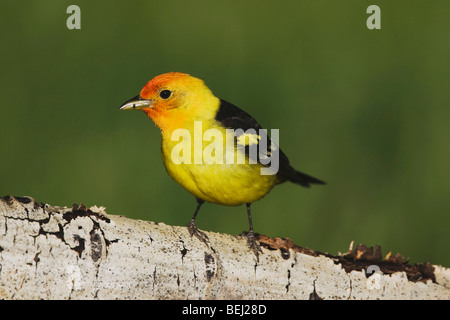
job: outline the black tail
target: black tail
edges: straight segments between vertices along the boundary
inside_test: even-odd
[[[294,183],[296,183],[309,188],[311,183],[312,184],[327,184],[323,181],[318,179],[298,171],[292,168],[292,171],[287,175],[286,176],[288,180]]]

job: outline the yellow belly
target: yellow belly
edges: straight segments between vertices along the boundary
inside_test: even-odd
[[[220,163],[214,163],[208,164],[204,161],[200,164],[194,164],[195,151],[192,146],[191,162],[187,163],[180,163],[174,157],[172,153],[173,148],[177,142],[170,141],[163,139],[162,147],[163,155],[163,161],[169,175],[189,192],[196,197],[205,201],[225,205],[239,205],[256,201],[265,196],[279,181],[277,175],[261,175],[261,170],[262,166],[259,164],[240,164],[236,161],[240,154],[235,155],[235,160],[232,164]]]

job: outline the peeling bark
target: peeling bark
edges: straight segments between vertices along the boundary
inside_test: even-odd
[[[450,269],[428,264],[409,265],[400,255],[388,255],[383,259],[379,248],[372,249],[360,246],[344,255],[335,256],[300,247],[288,239],[257,236],[263,248],[258,261],[247,245],[246,239],[238,236],[208,232],[209,245],[190,237],[187,228],[130,219],[120,216],[108,215],[103,208],[79,206],[75,205],[71,208],[36,203],[31,197],[0,197],[0,299],[450,299]]]

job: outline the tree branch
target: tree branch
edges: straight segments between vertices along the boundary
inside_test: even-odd
[[[0,197],[0,299],[450,299],[450,269],[428,264],[411,265],[403,261],[403,257],[389,254],[383,259],[379,248],[372,249],[359,245],[344,255],[334,256],[299,247],[288,239],[270,238],[260,235],[258,239],[264,249],[257,262],[244,237],[208,232],[209,246],[195,238],[191,238],[186,228],[145,221],[135,220],[120,216],[106,214],[104,208],[77,206],[70,208],[36,203],[31,197]]]

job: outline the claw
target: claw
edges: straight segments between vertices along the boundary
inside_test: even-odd
[[[199,240],[203,242],[209,247],[209,239],[207,235],[203,232],[198,229],[195,223],[195,221],[193,218],[187,226],[189,233],[191,236],[191,237],[195,235]]]
[[[244,232],[240,235],[244,236],[247,239],[247,243],[249,247],[254,253],[256,257],[258,262],[259,262],[259,254],[263,252],[259,243],[255,238],[254,232],[252,231],[248,231],[250,232]]]

